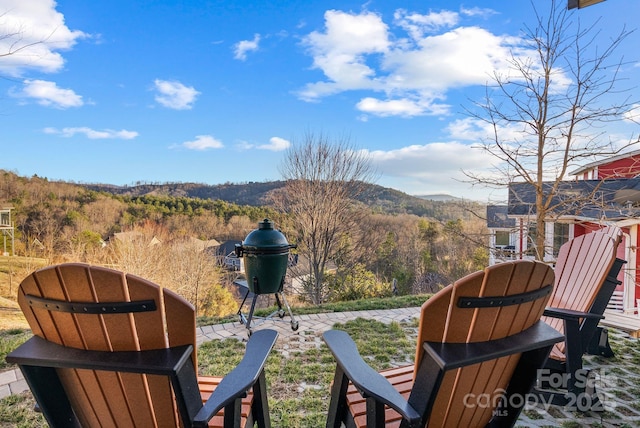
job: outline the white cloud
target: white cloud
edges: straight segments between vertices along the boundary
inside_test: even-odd
[[[420,39],[427,33],[432,33],[444,28],[449,28],[459,23],[459,14],[453,11],[431,12],[425,15],[417,13],[410,13],[403,9],[398,9],[394,15],[395,24],[407,31],[413,39]]]
[[[181,144],[180,146],[191,150],[204,151],[212,149],[216,149],[223,148],[224,144],[219,140],[210,135],[199,135],[192,141],[188,141]]]
[[[279,137],[273,137],[269,139],[269,144],[259,145],[256,147],[259,149],[273,151],[275,152],[287,150],[291,145],[290,141]]]
[[[498,12],[492,9],[475,7],[469,8],[461,7],[460,13],[463,15],[472,17],[477,16],[484,18],[486,18],[497,14]]]
[[[261,39],[260,34],[255,34],[253,40],[244,40],[239,42],[234,45],[234,58],[243,61],[245,61],[247,57],[247,52],[257,51],[259,48],[259,43]]]
[[[407,98],[403,99],[380,100],[370,97],[366,97],[359,101],[356,106],[359,111],[382,117],[389,116],[398,116],[409,117],[421,115],[428,111],[432,113],[445,114],[448,112],[448,106],[442,104],[434,103],[427,98],[415,100]]]
[[[636,124],[640,123],[640,104],[634,104],[630,110],[624,113],[623,117],[625,121],[631,122]]]
[[[315,32],[310,33],[305,41],[315,56],[323,55],[327,57],[338,57],[342,55],[355,56],[367,53],[385,52],[390,45],[388,27],[382,20],[381,16],[372,12],[364,12],[356,14],[333,10],[325,12],[325,26],[327,30],[323,33]]]
[[[238,150],[245,151],[253,149],[265,150],[277,152],[287,150],[291,145],[290,141],[287,140],[280,137],[272,137],[267,144],[261,144],[256,145],[246,141],[241,141],[235,145]]]
[[[430,94],[442,94],[452,88],[474,85],[484,85],[493,71],[506,69],[511,50],[519,40],[503,36],[497,36],[484,29],[477,27],[459,27],[445,33],[420,39],[413,49],[394,49],[384,59],[384,68],[391,71],[387,83],[395,90],[415,92],[424,91]]]
[[[86,138],[93,139],[123,139],[128,140],[136,138],[139,134],[134,131],[122,130],[118,131],[109,129],[101,130],[95,130],[88,127],[68,127],[60,129],[49,127],[42,130],[48,134],[56,134],[66,138],[72,137],[78,134],[83,134]]]
[[[380,93],[379,96],[366,95],[356,104],[356,108],[365,113],[380,116],[398,116],[441,115],[450,113],[450,107],[446,101],[448,90],[486,84],[494,70],[506,73],[512,55],[528,55],[532,53],[523,48],[522,40],[516,37],[496,34],[477,26],[461,26],[462,17],[490,15],[491,10],[464,9],[460,12],[444,11],[421,14],[398,9],[391,27],[378,14],[367,11],[357,14],[333,10],[325,12],[325,26],[323,30],[310,33],[302,40],[313,59],[313,68],[321,70],[325,76],[324,80],[308,83],[297,94],[304,101],[317,101],[324,97],[347,91],[370,91]]]
[[[71,107],[79,107],[84,104],[82,96],[76,94],[73,90],[69,89],[59,88],[55,82],[40,80],[25,80],[22,91],[16,93],[12,93],[13,96],[21,98],[30,98],[35,99],[38,104],[49,107],[54,107],[64,109]]]
[[[330,82],[320,82],[308,85],[300,93],[301,98],[312,101],[326,95],[345,90],[362,89],[368,89],[376,86],[375,77],[375,70],[366,63],[366,54],[378,54],[386,52],[389,47],[388,28],[379,15],[371,12],[364,12],[358,15],[334,10],[330,10],[325,13],[325,32],[312,32],[302,40],[313,57],[313,68],[322,70]]]
[[[155,100],[160,104],[168,108],[179,110],[191,109],[197,97],[200,93],[192,87],[186,86],[179,82],[156,79],[154,83],[155,90],[159,93],[155,96]]]
[[[81,31],[69,29],[66,25],[64,15],[56,11],[56,3],[52,0],[2,0],[0,7],[0,55],[12,53],[3,57],[0,63],[0,74],[12,76],[19,76],[27,69],[50,73],[60,71],[64,65],[64,59],[60,52],[72,48],[77,40],[88,36]]]
[[[489,166],[493,158],[482,150],[476,149],[467,144],[455,142],[435,142],[422,145],[414,145],[387,151],[379,150],[371,151],[370,155],[373,161],[383,174],[395,176],[410,176],[441,181],[442,177],[462,177],[461,170],[483,168]]]
[[[482,142],[491,137],[493,133],[492,125],[487,122],[472,118],[465,118],[463,119],[458,119],[451,122],[447,125],[446,129],[452,139],[459,140]],[[503,135],[502,130],[499,135]]]
[[[413,194],[446,193],[454,195],[472,195],[476,199],[480,200],[488,198],[490,191],[483,192],[479,190],[470,193],[471,186],[463,172],[486,173],[490,172],[496,160],[483,150],[469,145],[457,142],[435,142],[422,145],[414,145],[391,150],[364,151],[371,157],[374,166],[389,184],[395,184]]]

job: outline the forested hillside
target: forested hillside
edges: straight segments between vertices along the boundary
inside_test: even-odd
[[[238,275],[221,268],[216,262],[214,245],[229,240],[242,240],[265,217],[271,218],[293,244],[297,240],[287,217],[271,205],[270,196],[282,186],[283,182],[231,184],[213,186],[190,184],[144,184],[128,187],[81,185],[38,177],[22,177],[12,172],[0,170],[0,204],[12,206],[12,220],[15,226],[15,247],[8,250],[18,256],[37,257],[48,263],[68,261],[107,265],[142,276],[178,292],[193,303],[201,314],[219,314],[238,309],[228,293],[228,284]],[[377,186],[370,186],[370,191],[352,206],[364,218],[356,227],[340,238],[340,250],[334,261],[334,273],[328,276],[334,299],[390,295],[392,282],[396,283],[401,294],[432,291],[452,280],[484,266],[487,260],[485,223],[483,219],[484,207],[477,203],[457,201],[427,201]],[[291,271],[291,275],[304,275],[304,262]],[[14,283],[27,272],[9,272]]]
[[[239,205],[262,206],[272,206],[272,195],[284,186],[284,182],[280,181],[264,182],[230,183],[212,185],[193,183],[166,183],[162,184],[140,183],[130,186],[119,186],[100,184],[83,184],[87,189],[119,195],[132,197],[139,196],[161,196],[197,198],[203,199],[220,200]],[[473,201],[455,200],[431,200],[409,195],[394,189],[388,188],[373,184],[369,184],[366,191],[360,196],[359,201],[368,207],[373,211],[388,214],[409,214],[441,220],[462,219],[468,219],[472,217],[474,212],[481,212],[485,209],[483,205]]]

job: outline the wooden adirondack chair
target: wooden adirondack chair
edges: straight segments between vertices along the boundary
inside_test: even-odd
[[[556,281],[553,294],[542,319],[547,323],[565,335],[566,339],[554,346],[545,367],[550,373],[560,373],[564,377],[563,386],[550,388],[547,382],[541,382],[534,390],[548,402],[564,406],[568,405],[577,406],[581,410],[603,410],[595,390],[594,382],[585,380],[589,377],[589,372],[583,368],[582,358],[594,339],[600,341],[601,330],[598,326],[614,290],[620,282],[617,277],[625,261],[616,257],[617,247],[622,239],[622,232],[619,228],[610,226],[598,231],[582,235],[567,242],[560,249],[555,268]],[[602,355],[613,355],[606,342],[595,350]]]
[[[249,340],[244,358],[234,370],[224,377],[196,377],[195,313],[192,305],[176,294],[141,278],[109,269],[81,264],[62,264],[38,270],[24,279],[19,288],[18,301],[35,336],[6,357],[8,361],[19,365],[42,412],[52,427],[160,427],[253,426],[254,419],[261,428],[270,426],[263,365],[278,336],[274,330],[259,330]]]
[[[535,382],[538,368],[543,365],[553,345],[562,339],[562,335],[539,320],[552,291],[554,277],[553,270],[543,263],[522,260],[495,265],[470,275],[439,291],[422,306],[415,365],[376,372],[360,357],[355,344],[344,331],[328,330],[323,337],[337,361],[326,427],[339,427],[343,423],[348,427],[437,427],[484,426],[490,423],[494,426],[513,426],[519,415],[527,394]]]

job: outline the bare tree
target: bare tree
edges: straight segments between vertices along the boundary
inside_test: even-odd
[[[279,209],[289,215],[295,231],[300,259],[308,263],[309,277],[305,288],[308,296],[313,303],[318,304],[325,300],[327,291],[323,279],[329,262],[334,260],[345,235],[357,224],[359,217],[356,198],[366,190],[366,184],[374,179],[374,173],[369,157],[351,145],[348,138],[333,140],[322,134],[307,133],[299,144],[294,143],[287,153],[281,167],[281,173],[286,182],[282,193],[273,198]]]
[[[219,316],[231,314],[238,308],[230,292],[221,286],[222,274],[213,256],[206,251],[204,242],[194,239],[183,238],[173,239],[164,227],[148,221],[145,225],[128,232],[116,235],[108,248],[109,252],[106,264],[150,280],[179,294],[195,306],[197,315],[214,315]]]
[[[635,104],[617,86],[624,61],[613,54],[631,32],[623,28],[615,37],[606,40],[600,35],[598,22],[584,29],[565,8],[563,1],[554,0],[543,3],[550,6],[547,17],[536,8],[541,2],[534,2],[535,27],[525,27],[524,32],[528,49],[511,53],[508,72],[495,71],[483,102],[476,103],[479,113],[468,110],[470,116],[483,122],[491,129],[491,135],[481,146],[498,161],[495,174],[467,174],[474,182],[502,188],[513,182],[527,182],[535,192],[536,250],[538,259],[544,258],[545,250],[544,221],[562,210],[557,197],[560,183],[566,179],[570,169],[590,160],[619,153],[638,141],[631,138],[623,145],[608,139],[604,124],[622,120]],[[574,206],[577,202],[574,197],[571,202]]]
[[[167,249],[169,238],[164,228],[152,222],[146,222],[145,224],[130,231],[117,234],[111,239],[108,249],[106,264],[120,270],[134,274],[162,285],[164,281],[164,273],[161,269],[171,264],[171,257]]]
[[[6,28],[0,29],[0,41],[7,45],[5,51],[0,51],[0,58],[13,55],[38,44],[43,43],[43,41],[39,41],[33,42],[25,41],[22,35],[24,31],[24,28],[8,29],[5,21],[7,12],[5,12],[0,14],[0,25]]]
[[[195,306],[198,316],[208,312],[219,313],[212,307],[224,306],[225,302],[221,300],[212,302],[208,296],[214,287],[221,288],[221,272],[212,255],[207,253],[203,242],[197,240],[183,239],[173,242],[167,249],[171,262],[166,265],[163,270],[166,276],[166,286],[172,289],[189,301]],[[229,292],[228,300],[233,301]]]
[[[25,37],[25,33],[29,34],[24,24],[13,22],[10,16],[11,10],[0,12],[0,64],[4,65],[12,60],[7,57],[21,58],[17,62],[24,62],[27,56],[31,60],[37,59],[40,54],[37,48],[40,45],[45,45],[53,42],[51,40],[57,29],[53,30],[43,38],[33,38]]]

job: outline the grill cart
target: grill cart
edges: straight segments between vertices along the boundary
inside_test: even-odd
[[[247,329],[251,335],[251,324],[254,318],[253,314],[258,297],[263,294],[274,294],[278,309],[261,320],[274,319],[276,315],[282,320],[286,314],[283,305],[289,314],[292,331],[296,331],[299,326],[284,295],[283,290],[287,267],[289,260],[289,249],[297,247],[288,243],[286,237],[278,230],[274,229],[273,224],[268,218],[258,224],[258,228],[249,233],[243,242],[235,247],[236,255],[243,258],[245,270],[246,281],[238,280],[235,283],[246,288],[246,292],[238,310],[239,320]],[[242,309],[250,295],[253,295],[248,316],[242,314]]]

